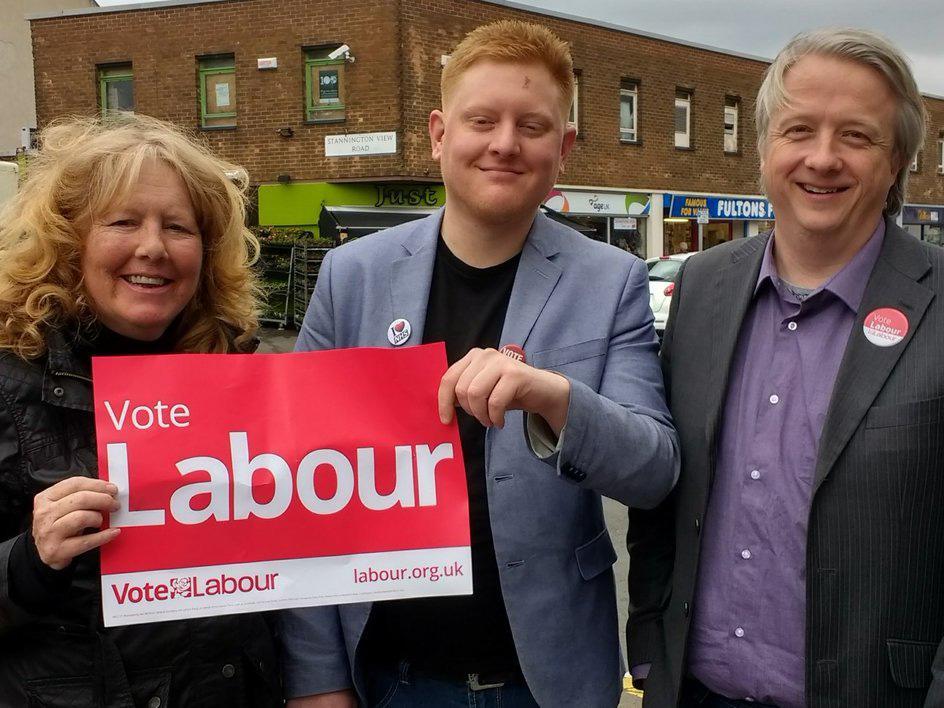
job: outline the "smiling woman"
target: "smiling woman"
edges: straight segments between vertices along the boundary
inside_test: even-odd
[[[53,125],[42,133],[43,149],[31,163],[28,178],[0,221],[0,316],[5,325],[0,334],[0,349],[9,349],[30,360],[46,351],[45,336],[50,329],[75,328],[93,331],[102,324],[133,339],[148,341],[167,333],[176,351],[224,352],[247,345],[256,329],[256,284],[248,266],[259,246],[244,225],[244,198],[240,187],[224,176],[236,167],[223,162],[171,126],[151,118],[124,114],[116,118],[74,120]]]
[[[123,200],[94,220],[87,235],[82,262],[83,281],[93,309],[103,325],[122,335],[141,340],[154,340],[161,336],[174,319],[195,296],[202,266],[202,237],[186,186],[178,174],[165,163],[150,161],[142,166],[138,181]]]
[[[87,706],[124,705],[178,705],[281,706],[272,636],[264,618],[251,614],[115,628],[103,628],[97,548],[117,538],[118,528],[102,529],[105,515],[119,509],[116,486],[99,479],[92,410],[91,357],[118,354],[251,351],[257,322],[256,286],[249,267],[258,245],[244,226],[244,193],[225,174],[235,169],[169,125],[147,117],[126,115],[102,120],[75,119],[48,128],[23,188],[0,216],[0,573],[0,705]]]

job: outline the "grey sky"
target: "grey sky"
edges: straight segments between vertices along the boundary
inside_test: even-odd
[[[806,29],[828,25],[859,26],[883,32],[906,52],[911,61],[919,86],[923,92],[944,97],[944,4],[939,0],[903,0],[894,4],[888,0],[582,0],[511,0],[516,3],[601,21],[735,51],[770,58],[795,34]],[[115,5],[148,0],[99,0],[99,5]]]
[[[904,0],[894,4],[885,0],[587,0],[577,4],[573,0],[512,0],[517,3],[583,17],[735,51],[770,58],[796,33],[811,28],[825,26],[856,26],[883,32],[908,55],[920,89],[924,92],[944,97],[944,4],[939,0]]]

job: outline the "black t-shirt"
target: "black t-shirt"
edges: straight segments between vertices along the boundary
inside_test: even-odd
[[[378,602],[374,605],[362,644],[366,656],[373,660],[387,663],[407,659],[416,667],[449,675],[477,672],[514,671],[519,666],[501,590],[489,518],[485,463],[485,428],[461,409],[457,409],[459,429],[467,477],[470,519],[473,595]],[[480,269],[468,265],[452,254],[441,238],[438,243],[424,330],[423,343],[444,341],[450,366],[476,347],[498,347],[520,256],[492,267]]]

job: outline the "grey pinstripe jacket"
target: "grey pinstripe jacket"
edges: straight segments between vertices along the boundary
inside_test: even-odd
[[[944,706],[944,350],[944,250],[921,243],[889,221],[882,251],[871,275],[837,377],[818,453],[808,533],[806,679],[807,704],[816,708]],[[686,262],[678,278],[663,349],[663,366],[670,407],[682,444],[683,468],[675,492],[655,511],[630,510],[630,618],[627,630],[629,665],[653,664],[645,684],[646,707],[677,706],[680,682],[685,673],[686,646],[700,547],[699,528],[706,509],[713,471],[716,435],[739,328],[750,303],[768,234],[719,246]],[[896,307],[907,316],[911,328],[897,346],[875,347],[865,339],[862,324],[866,314],[879,307]]]

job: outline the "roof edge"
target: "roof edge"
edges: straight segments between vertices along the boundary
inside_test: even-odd
[[[767,64],[772,63],[772,59],[708,45],[637,29],[626,26],[549,9],[507,0],[478,0],[478,1],[556,18],[594,26],[683,46]]]
[[[507,0],[476,0],[489,4],[602,28],[677,45],[766,64],[771,64],[773,59],[708,45],[595,19]],[[157,9],[157,8],[220,3],[230,0],[159,0],[154,2],[133,2],[129,4],[68,9],[44,13],[26,14],[25,19],[29,21],[63,17]],[[944,96],[931,93],[921,92],[922,96],[935,100],[944,101]]]
[[[81,8],[65,9],[42,13],[29,13],[24,16],[27,21],[50,19],[62,17],[144,10],[167,7],[217,3],[229,0],[160,0],[156,2],[134,2],[127,4]]]

